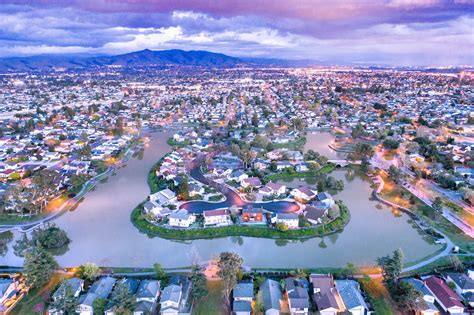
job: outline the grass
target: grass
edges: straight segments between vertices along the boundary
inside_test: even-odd
[[[331,164],[327,164],[320,169],[316,171],[296,172],[291,173],[285,172],[268,175],[263,178],[263,182],[268,182],[272,181],[274,182],[278,180],[287,179],[297,178],[314,177],[323,174],[327,174],[331,172],[335,169],[335,165]]]
[[[302,148],[306,142],[306,138],[305,137],[301,137],[293,141],[286,143],[277,144],[273,144],[273,148],[275,149],[288,148],[286,149],[298,150]]]
[[[47,215],[49,213],[44,213],[40,214],[31,216],[20,216],[12,214],[13,215],[5,214],[0,214],[0,224],[6,224],[4,225],[12,224],[16,224],[32,222],[40,219]]]
[[[42,304],[44,308],[42,310],[46,310],[49,300],[51,296],[54,291],[63,280],[68,276],[63,274],[55,273],[51,279],[46,285],[41,288],[37,289],[31,289],[27,295],[15,306],[11,313],[13,315],[29,315],[38,314],[38,312],[35,312],[35,307]]]
[[[440,258],[433,262],[429,264],[419,268],[402,274],[403,276],[418,275],[422,274],[431,273],[436,269],[449,269],[453,267],[453,265],[450,256],[446,256]],[[473,263],[473,259],[472,257],[462,256],[457,256],[460,260],[462,262],[471,266],[471,268]]]
[[[387,290],[380,279],[363,278],[359,280],[363,289],[368,295],[368,299],[370,303],[374,309],[376,314],[387,315],[396,314],[394,304],[394,303],[391,299],[389,294]]]
[[[194,308],[192,313],[196,315],[206,315],[210,314],[221,315],[228,314],[224,308],[224,301],[221,294],[222,288],[222,282],[215,280],[213,281],[208,281],[208,288],[209,292],[207,296],[206,296],[195,304]]]
[[[230,226],[192,229],[169,229],[162,226],[155,225],[147,221],[141,213],[142,206],[140,205],[133,210],[131,217],[131,221],[140,231],[152,236],[157,236],[162,238],[182,240],[203,239],[216,238],[230,236],[242,236],[277,239],[299,239],[317,237],[331,234],[344,228],[350,219],[350,214],[347,208],[343,204],[341,207],[341,215],[336,219],[324,226],[320,226],[302,229],[283,231],[263,226],[234,225]]]

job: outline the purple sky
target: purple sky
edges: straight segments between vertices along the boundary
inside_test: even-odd
[[[11,56],[25,56],[49,53],[73,53],[116,54],[149,48],[154,50],[178,48],[188,50],[208,50],[236,56],[270,57],[292,59],[310,59],[340,63],[352,63],[406,65],[474,65],[474,0],[257,0],[69,0],[0,0],[0,57]]]

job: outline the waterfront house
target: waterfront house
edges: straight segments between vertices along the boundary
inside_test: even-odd
[[[149,197],[150,201],[155,202],[161,205],[165,205],[176,202],[177,201],[177,197],[175,193],[169,189],[168,188],[163,190],[162,190],[150,195]]]
[[[317,198],[318,201],[324,203],[327,207],[331,207],[335,205],[335,201],[334,200],[328,193],[324,192],[319,192],[321,193],[318,193],[316,198]]]
[[[76,309],[76,312],[82,315],[93,315],[94,311],[93,306],[94,301],[99,298],[106,299],[110,294],[116,282],[115,278],[107,276],[108,277],[103,277],[93,283],[93,284],[90,288],[87,293],[79,297],[78,305]]]
[[[252,310],[251,304],[254,296],[253,282],[241,282],[236,285],[233,291],[233,311],[235,315],[250,315]]]
[[[148,201],[144,203],[143,208],[144,212],[147,213],[152,213],[158,218],[168,215],[171,213],[170,209],[162,206],[163,205],[159,204],[155,201]]]
[[[261,285],[259,289],[259,294],[260,302],[264,305],[265,315],[280,315],[281,305],[283,298],[282,293],[279,282],[270,279],[266,279]]]
[[[70,278],[72,279],[67,279],[63,281],[59,287],[54,293],[52,296],[52,300],[55,301],[63,296],[64,296],[67,285],[69,287],[75,298],[77,298],[83,290],[84,288],[84,280],[77,278]],[[64,313],[53,308],[49,308],[48,313],[50,315],[59,315]]]
[[[439,314],[439,310],[435,305],[435,299],[433,294],[428,289],[423,281],[414,278],[410,278],[404,280],[412,285],[421,295],[423,301],[417,301],[417,309],[416,314],[423,315],[435,315]]]
[[[461,298],[452,290],[448,286],[443,280],[435,276],[432,276],[424,280],[425,284],[428,289],[433,295],[436,301],[442,308],[446,312],[453,314],[464,314],[464,307],[461,302]]]
[[[169,225],[173,227],[179,227],[188,228],[191,224],[195,222],[195,215],[193,214],[188,213],[188,211],[184,209],[181,209],[169,215]]]
[[[204,211],[203,213],[204,221],[204,225],[207,226],[217,226],[228,225],[231,223],[230,214],[228,210],[226,209],[215,209],[217,210],[212,210]]]
[[[291,277],[285,279],[285,290],[288,300],[289,308],[291,315],[307,315],[309,310],[309,303],[308,284],[306,279],[298,279]]]
[[[345,307],[347,311],[354,315],[364,315],[368,312],[368,307],[361,293],[359,283],[353,280],[336,280],[335,285],[343,301]]]
[[[156,310],[157,306],[158,297],[160,296],[160,281],[154,280],[142,280],[136,292],[136,303],[133,314],[136,315],[143,315],[154,314]]]
[[[184,315],[191,314],[192,308],[192,301],[189,300],[192,286],[192,284],[188,278],[182,275],[178,275],[172,277],[168,286],[164,288],[161,294],[160,307],[161,305],[160,312],[161,315]]]
[[[309,187],[305,186],[301,186],[301,187],[293,189],[290,193],[294,198],[296,200],[303,203],[307,203],[316,198],[316,195],[317,191],[311,190]]]
[[[259,223],[263,222],[264,217],[263,212],[263,210],[259,208],[245,207],[242,211],[242,221],[244,222],[248,222]]]
[[[328,211],[328,207],[324,204],[317,202],[305,208],[305,216],[308,221],[313,224],[318,224],[322,223],[322,218],[327,215]]]
[[[299,218],[298,214],[294,213],[277,213],[276,216],[276,223],[285,223],[289,230],[290,229],[297,229],[299,226]]]
[[[310,274],[310,280],[313,286],[313,300],[317,307],[321,315],[336,315],[341,312],[345,312],[345,307],[342,299],[335,285],[332,275],[328,274]]]
[[[8,313],[11,307],[13,307],[18,300],[22,298],[23,294],[24,294],[28,291],[28,287],[25,284],[24,279],[21,275],[18,274],[10,276],[9,278],[0,278],[0,314]]]

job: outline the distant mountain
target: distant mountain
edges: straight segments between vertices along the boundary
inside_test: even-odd
[[[119,65],[125,67],[154,66],[166,66],[171,65],[188,66],[211,67],[235,67],[248,65],[249,63],[241,59],[222,54],[205,51],[162,50],[156,51],[146,49],[140,51],[124,54],[111,56],[86,57],[81,55],[75,56],[53,55],[42,55],[30,57],[17,57],[0,59],[0,71],[4,72],[9,71],[17,71],[46,70],[56,68],[85,68],[97,66],[104,66]]]

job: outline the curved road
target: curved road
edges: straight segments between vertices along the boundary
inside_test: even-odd
[[[228,208],[232,206],[236,206],[240,208],[247,206],[255,208],[262,208],[268,211],[276,213],[293,213],[299,210],[300,206],[296,202],[286,201],[262,202],[251,202],[243,200],[238,193],[227,187],[222,188],[222,185],[214,185],[218,187],[220,191],[226,198],[226,200],[221,202],[193,201],[188,202],[181,205],[179,209],[185,209],[193,213],[201,213],[204,211],[224,208]],[[213,182],[210,182],[200,171],[198,166],[195,166],[190,172],[190,176],[203,184],[212,186]]]

